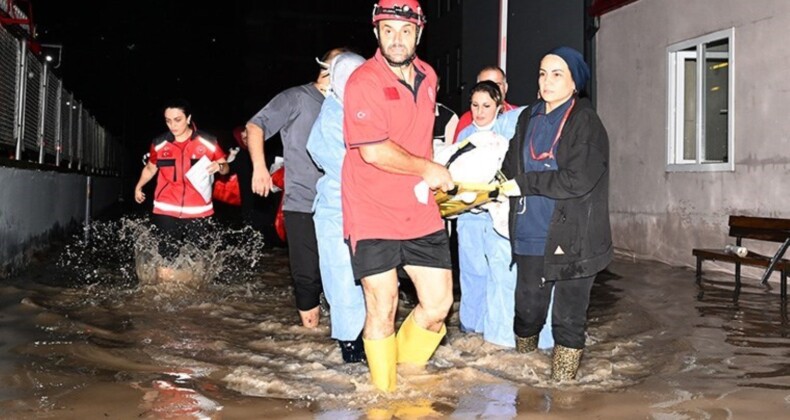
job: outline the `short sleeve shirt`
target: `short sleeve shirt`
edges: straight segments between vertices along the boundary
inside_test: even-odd
[[[249,122],[262,128],[267,140],[279,131],[282,139],[285,171],[285,182],[283,210],[310,213],[316,193],[315,186],[317,181],[322,175],[311,159],[307,151],[306,146],[311,129],[320,111],[324,97],[321,92],[311,83],[287,89],[276,96],[256,114],[252,118]]]
[[[418,59],[414,60],[415,77],[414,90],[399,79],[390,69],[379,50],[376,55],[367,61],[352,74],[347,84],[344,99],[344,129],[347,151],[342,170],[342,204],[345,236],[354,244],[362,239],[392,239],[399,240],[419,238],[444,228],[436,203],[431,196],[426,204],[418,202],[413,188],[422,181],[420,176],[393,174],[367,163],[362,159],[359,148],[389,139],[413,155],[431,160],[432,156],[432,134],[435,115],[436,74],[428,64]]]

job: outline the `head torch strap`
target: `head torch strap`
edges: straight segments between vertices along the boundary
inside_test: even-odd
[[[382,14],[399,16],[404,18],[416,20],[422,24],[426,23],[426,19],[423,14],[413,11],[410,7],[406,6],[394,6],[391,8],[382,7],[378,5],[374,5],[373,13],[373,17]]]

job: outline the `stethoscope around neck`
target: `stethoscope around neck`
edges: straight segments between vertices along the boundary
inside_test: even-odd
[[[575,105],[575,97],[568,108],[565,112],[558,128],[554,139],[551,145],[547,151],[536,154],[534,148],[534,135],[537,130],[533,130],[532,134],[530,135],[529,142],[530,155],[532,160],[539,161],[550,159],[555,160],[554,150],[557,145],[561,135],[562,131],[571,111]]]
[[[575,97],[568,108],[564,113],[556,134],[554,139],[548,151],[542,152],[538,154],[535,153],[533,141],[536,130],[533,130],[529,140],[529,146],[531,159],[535,161],[542,161],[548,159],[556,160],[554,153],[555,148],[559,140],[565,124],[571,112],[575,105]],[[518,215],[525,214],[527,209],[526,206],[526,197],[524,196],[519,197],[518,208],[516,212]]]

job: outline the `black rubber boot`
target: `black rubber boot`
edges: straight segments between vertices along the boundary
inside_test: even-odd
[[[358,363],[367,361],[361,334],[355,341],[342,341],[338,340],[344,362],[347,363]]]

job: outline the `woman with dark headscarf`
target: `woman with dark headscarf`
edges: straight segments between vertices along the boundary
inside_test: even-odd
[[[590,71],[581,54],[570,47],[560,47],[551,51],[541,59],[539,74],[539,102],[521,114],[502,169],[509,180],[502,189],[510,198],[510,239],[517,268],[515,331],[518,351],[524,353],[536,350],[553,289],[554,302],[552,311],[554,346],[551,377],[555,380],[575,379],[585,345],[585,334],[590,293],[596,274],[607,266],[613,255],[608,206],[609,149],[607,132],[589,100],[578,95],[589,79]]]

